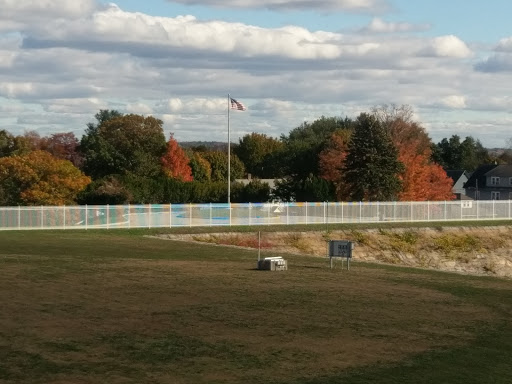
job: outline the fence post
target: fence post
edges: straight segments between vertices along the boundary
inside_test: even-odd
[[[343,225],[344,221],[344,202],[341,202],[341,222]]]
[[[323,221],[324,225],[327,221],[326,218],[326,202],[324,201],[323,207],[324,209],[324,213],[323,211],[324,215],[324,223]]]
[[[360,200],[359,205],[359,223],[363,222],[362,221],[362,203]]]
[[[508,217],[510,220],[511,216],[511,201],[509,198],[508,203]]]
[[[209,225],[211,228],[212,224],[212,203],[210,203],[209,210]]]
[[[495,201],[497,200],[492,200],[493,204],[493,220],[494,220],[496,219],[495,214]]]
[[[169,228],[172,228],[172,203],[169,203]]]
[[[413,216],[413,204],[411,200],[410,205],[410,220],[411,222],[414,221]]]
[[[231,202],[228,203],[229,217],[229,226],[233,225],[232,224],[232,217],[231,206]]]
[[[305,202],[305,210],[306,226],[308,223],[308,202]]]
[[[290,202],[287,202],[286,205],[286,224],[289,225],[289,208]]]
[[[460,219],[462,222],[463,218],[463,207],[462,200],[460,200]]]
[[[248,206],[249,214],[248,221],[250,227],[251,224],[251,204],[249,201]]]
[[[107,212],[106,217],[106,228],[109,229],[110,213],[109,204],[107,204],[106,208]]]
[[[427,201],[427,222],[430,222],[430,201]]]
[[[476,204],[477,216],[477,220],[479,220],[479,200],[476,200]]]
[[[18,229],[22,228],[21,227],[21,207],[22,206],[18,205]]]
[[[131,205],[132,204],[128,203],[128,216],[127,214],[128,222],[128,227],[130,230],[131,226]]]
[[[66,227],[66,207],[64,204],[63,209],[63,228],[65,231]]]
[[[192,203],[189,203],[189,227],[192,227]]]
[[[44,208],[41,204],[41,213],[40,211],[41,217],[41,229],[44,229]]]
[[[88,206],[86,203],[85,208],[85,228],[87,231],[88,227]]]
[[[444,221],[446,221],[447,217],[447,203],[445,199],[444,204]]]

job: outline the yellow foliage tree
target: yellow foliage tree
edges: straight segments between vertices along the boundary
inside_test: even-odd
[[[35,151],[24,155],[0,158],[0,205],[64,205],[75,204],[75,199],[78,193],[84,189],[92,180],[85,175],[69,161],[57,159],[46,151]]]

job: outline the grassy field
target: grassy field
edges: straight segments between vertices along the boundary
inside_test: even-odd
[[[353,262],[350,271],[328,268],[327,259],[286,255],[290,269],[285,272],[255,271],[257,252],[247,250],[160,240],[141,236],[155,231],[117,231],[37,232],[0,232],[0,383],[277,383],[281,384],[360,383],[512,383],[512,281]]]

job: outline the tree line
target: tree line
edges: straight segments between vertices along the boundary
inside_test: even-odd
[[[445,169],[475,169],[480,163],[491,159],[479,141],[467,136],[463,141],[455,135],[434,145],[423,127],[412,119],[412,110],[407,106],[382,106],[360,114],[357,118],[322,117],[311,123],[305,122],[279,138],[256,133],[245,135],[231,149],[231,202],[263,202],[278,199],[284,201],[416,201],[453,199],[452,180],[447,177]],[[227,152],[199,145],[183,149],[172,135],[166,140],[162,121],[151,116],[121,113],[115,110],[99,110],[79,141],[72,133],[58,133],[44,138],[33,132],[15,136],[4,130],[0,130],[0,205],[124,204],[129,203],[190,203],[227,202]],[[259,179],[278,179],[274,191]],[[247,185],[232,182],[249,174],[253,180]]]

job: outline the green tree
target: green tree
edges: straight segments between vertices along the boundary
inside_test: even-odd
[[[13,152],[15,148],[14,137],[14,136],[5,130],[0,130],[0,157],[10,156]]]
[[[351,137],[343,171],[343,179],[346,183],[350,199],[356,201],[388,201],[396,199],[401,189],[401,182],[399,176],[404,169],[403,165],[398,159],[398,153],[383,125],[376,116],[363,113],[356,120],[354,132]]]
[[[284,146],[282,142],[277,139],[268,136],[264,134],[252,133],[245,136],[239,140],[239,144],[232,150],[244,164],[246,171],[255,177],[263,177],[268,174],[270,170],[264,169],[265,163],[265,157],[275,152],[282,150]]]
[[[227,153],[219,151],[208,151],[203,153],[202,152],[202,157],[208,161],[211,167],[211,179],[213,182],[220,181],[226,181],[228,172],[227,167],[228,160],[227,157]],[[231,154],[230,159],[231,167],[230,172],[231,176],[231,180],[244,177],[245,171],[244,164],[240,160],[235,154]]]
[[[432,159],[440,164],[446,169],[461,169],[469,171],[474,171],[479,165],[489,163],[491,160],[488,152],[479,141],[470,136],[466,137],[461,143],[461,138],[457,135],[452,135],[449,139],[444,138],[433,148]]]
[[[192,172],[192,176],[195,181],[202,182],[207,182],[211,181],[211,174],[212,172],[210,164],[207,160],[203,158],[201,152],[197,152],[190,150],[184,150],[190,160],[189,164]]]
[[[312,123],[306,122],[291,131],[288,137],[282,135],[281,139],[286,146],[282,152],[280,158],[276,158],[276,168],[285,167],[284,174],[289,176],[296,180],[305,180],[311,175],[317,175],[320,173],[319,164],[319,156],[322,151],[330,140],[333,133],[340,130],[352,129],[353,120],[334,117],[322,117]]]
[[[94,123],[88,123],[87,125],[86,134],[90,134],[98,130],[100,126],[110,120],[123,116],[123,114],[116,110],[103,110],[101,109],[96,115],[95,113],[96,124]]]
[[[96,116],[99,125],[89,124],[86,132],[81,141],[80,150],[84,159],[83,168],[86,173],[96,179],[113,174],[118,174],[122,175],[130,173],[152,177],[161,174],[161,167],[160,160],[167,148],[162,126],[163,122],[151,116],[147,117],[131,114],[116,117],[116,113],[111,112]]]
[[[308,175],[310,176],[303,180],[298,180],[286,177],[276,182],[275,188],[272,192],[272,197],[279,200],[284,201],[314,202],[319,201],[336,201],[336,188],[332,182],[312,175]]]
[[[266,202],[270,200],[270,187],[268,184],[264,183],[257,179],[254,179],[246,185],[244,185],[241,183],[233,183],[232,190],[231,201],[235,203],[257,203]]]
[[[95,181],[90,184],[78,195],[77,200],[78,204],[117,205],[127,204],[133,201],[133,196],[130,192],[116,176],[108,176],[106,177]]]
[[[41,149],[41,140],[42,140],[40,136],[37,132],[33,131],[27,131],[23,135],[19,135],[14,137],[14,148],[12,152],[13,155],[25,155],[33,151]]]
[[[470,171],[473,171],[477,169],[479,165],[490,163],[491,159],[487,150],[483,146],[479,140],[475,140],[473,137],[469,136],[461,143],[461,166],[457,169],[462,169]]]

